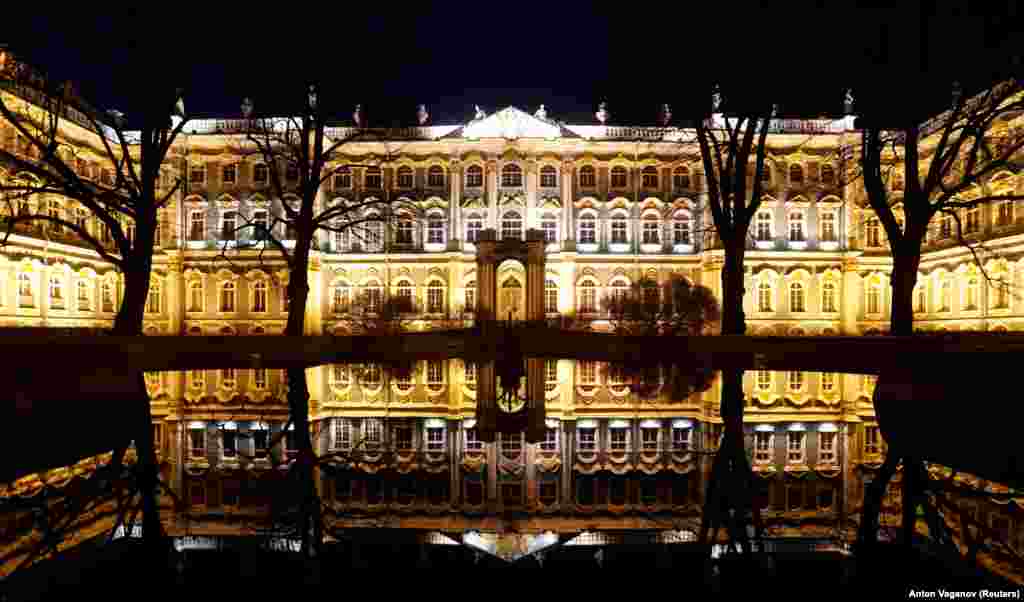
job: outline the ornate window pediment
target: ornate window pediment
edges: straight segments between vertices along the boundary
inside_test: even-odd
[[[487,138],[503,138],[508,139],[531,138],[554,139],[561,138],[561,132],[558,126],[546,122],[513,107],[509,107],[478,121],[468,124],[463,130],[463,137],[472,139]]]

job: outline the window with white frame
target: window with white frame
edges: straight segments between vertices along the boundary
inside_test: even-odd
[[[474,188],[483,186],[483,168],[477,164],[467,167],[465,180],[466,180],[466,188]]]
[[[267,312],[267,293],[268,289],[265,281],[259,280],[253,283],[253,294],[251,311],[257,313]]]
[[[501,175],[502,187],[522,187],[522,170],[518,165],[510,164],[503,167]]]
[[[609,427],[610,443],[610,451],[628,451],[629,435],[629,429],[624,426]]]
[[[482,451],[483,447],[483,442],[479,439],[479,435],[476,428],[467,428],[465,431],[465,450],[469,452],[475,452]]]
[[[660,244],[660,222],[657,216],[649,214],[644,217],[642,237],[643,244]]]
[[[794,282],[790,284],[790,311],[795,313],[804,312],[805,310],[805,302],[804,288],[802,284],[798,282]]]
[[[673,451],[687,451],[690,449],[692,440],[692,428],[683,426],[674,426],[672,429],[672,447]]]
[[[558,450],[559,428],[547,427],[545,431],[545,436],[544,440],[540,442],[540,450],[547,452],[553,452]]]
[[[768,211],[762,211],[757,213],[756,228],[756,240],[760,242],[767,242],[772,240],[772,214]]]
[[[225,389],[235,389],[237,382],[235,369],[231,368],[220,369],[221,387]]]
[[[578,441],[577,446],[580,451],[591,452],[597,450],[597,439],[596,428],[578,428]]]
[[[627,218],[625,214],[618,213],[612,216],[611,223],[611,243],[618,244],[622,244],[626,243],[628,239],[627,234]]]
[[[265,390],[267,386],[267,372],[265,368],[258,368],[253,370],[253,385],[256,390]]]
[[[189,241],[201,241],[205,240],[205,212],[201,211],[191,211],[190,216]]]
[[[483,222],[482,217],[477,214],[470,214],[467,218],[467,242],[474,243],[479,239],[479,235],[483,227]]]
[[[351,449],[353,442],[353,434],[351,420],[340,418],[334,418],[332,424],[332,437],[331,448],[335,450],[346,450]]]
[[[994,274],[990,297],[992,300],[992,309],[1005,309],[1009,307],[1009,281],[1008,276],[1005,272]]]
[[[805,242],[805,214],[801,211],[793,211],[789,213],[789,242]]]
[[[834,464],[836,461],[836,432],[818,432],[818,464]]]
[[[78,280],[76,285],[77,289],[77,309],[80,311],[91,311],[91,305],[90,282],[83,280]]]
[[[864,452],[865,456],[877,456],[881,454],[881,439],[879,434],[879,430],[877,426],[865,426],[864,433]]]
[[[804,387],[804,373],[799,371],[789,371],[787,378],[787,386],[789,391],[794,392],[802,391]]]
[[[18,274],[18,288],[20,300],[20,305],[31,305],[33,297],[32,278],[30,274],[22,272]]]
[[[756,373],[756,381],[758,390],[763,391],[769,391],[772,387],[772,380],[771,371],[765,370],[758,370]]]
[[[834,313],[837,311],[836,306],[836,287],[834,283],[827,280],[823,285],[822,292],[822,311],[826,313]]]
[[[579,171],[579,180],[581,188],[592,188],[596,186],[596,171],[594,167],[589,165],[581,167]]]
[[[974,311],[979,308],[980,288],[980,280],[976,277],[973,276],[968,278],[965,290],[965,311]]]
[[[579,242],[583,244],[596,244],[597,235],[597,230],[596,217],[592,214],[588,213],[580,217],[579,228]]]
[[[835,373],[825,372],[821,374],[821,386],[822,392],[826,394],[832,394],[835,390]]]
[[[551,391],[557,388],[558,380],[558,373],[557,368],[558,364],[558,360],[552,359],[545,359],[545,391]]]
[[[641,430],[641,449],[645,451],[657,451],[659,446],[660,429],[656,427],[643,427]]]
[[[220,294],[220,312],[235,312],[235,307],[236,287],[234,282],[229,281],[222,284]]]
[[[189,427],[189,454],[191,458],[202,458],[206,456],[206,430],[205,425],[194,424]]]
[[[445,290],[441,282],[435,280],[428,285],[427,292],[427,312],[433,314],[439,314],[444,312],[444,308]]]
[[[473,362],[463,361],[464,373],[464,382],[468,385],[474,385],[476,382],[476,364]]]
[[[837,216],[835,212],[830,211],[828,212],[824,212],[821,217],[821,231],[819,234],[819,239],[823,242],[836,242],[836,220]]]
[[[625,167],[619,166],[611,168],[611,187],[616,188],[625,188],[628,184],[628,173]]]
[[[805,460],[805,433],[802,431],[789,431],[787,434],[787,462],[791,464],[803,464]]]
[[[540,171],[540,186],[546,188],[553,188],[557,187],[557,170],[551,166],[543,166]]]
[[[511,458],[518,458],[522,450],[522,435],[517,433],[516,434],[502,433],[500,436],[500,446],[502,454],[506,457]]]
[[[541,228],[544,235],[545,243],[549,244],[557,242],[558,218],[552,214],[543,214],[541,221]]]
[[[880,231],[880,225],[877,218],[870,218],[865,222],[866,242],[866,247],[876,248],[881,246]]]
[[[597,384],[597,362],[593,361],[585,360],[579,362],[579,381],[581,385],[590,386]]]
[[[769,282],[761,282],[758,286],[758,311],[762,313],[771,312],[772,310],[772,288]]]
[[[363,430],[362,434],[366,447],[371,448],[378,448],[382,443],[383,426],[379,419],[364,419],[362,426]]]
[[[427,442],[426,449],[429,451],[444,451],[445,447],[445,429],[441,427],[429,427],[426,429],[427,433]]]
[[[512,211],[504,214],[501,223],[501,236],[503,240],[508,239],[515,239],[517,240],[522,238],[522,217],[518,212]]]
[[[347,364],[333,364],[331,367],[330,377],[331,375],[331,383],[336,387],[344,387],[349,384],[350,380],[349,368]]]
[[[642,186],[645,188],[658,188],[658,169],[652,166],[648,166],[642,170]]]
[[[428,216],[427,225],[427,242],[431,244],[442,244],[445,242],[443,217],[438,214],[432,214]]]
[[[161,288],[159,284],[153,283],[150,287],[149,293],[147,299],[147,313],[154,314],[159,313],[161,308]]]
[[[222,223],[221,234],[221,241],[232,241],[236,239],[237,217],[237,212],[233,211],[227,211],[222,214],[221,225]]]
[[[773,458],[774,436],[773,432],[757,431],[755,435],[754,457],[753,459],[755,464],[767,464],[771,463]]]
[[[683,212],[677,212],[674,217],[673,222],[673,244],[680,245],[686,245],[691,244],[691,227],[690,216]]]
[[[595,283],[589,279],[580,284],[579,291],[579,308],[580,313],[595,313],[597,310],[597,288]]]
[[[62,277],[55,275],[51,275],[49,281],[49,286],[50,302],[52,307],[60,308],[64,308],[63,283]]]
[[[426,368],[427,385],[429,389],[437,390],[441,389],[444,383],[444,363],[440,360],[428,360]]]
[[[867,294],[866,313],[871,314],[877,314],[881,313],[881,286],[878,282],[869,283]]]

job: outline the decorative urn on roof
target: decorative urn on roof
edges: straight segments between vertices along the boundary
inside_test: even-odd
[[[416,116],[418,125],[423,126],[426,124],[429,119],[429,114],[424,104],[420,104],[417,109]]]
[[[365,115],[362,109],[362,104],[357,104],[355,108],[354,112],[352,116],[356,127],[365,127]]]
[[[659,123],[662,127],[666,127],[670,124],[672,115],[671,108],[669,104],[666,103],[661,105],[661,108],[659,112]]]
[[[604,126],[610,118],[610,113],[608,110],[607,102],[602,101],[599,105],[598,111],[595,114],[598,121]]]

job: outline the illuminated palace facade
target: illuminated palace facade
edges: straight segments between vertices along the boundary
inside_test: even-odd
[[[709,227],[701,165],[687,129],[566,124],[510,107],[461,125],[409,127],[405,129],[339,128],[331,134],[351,137],[331,166],[343,166],[322,189],[320,203],[373,198],[408,201],[414,208],[378,236],[319,235],[311,258],[307,334],[347,334],[352,323],[390,295],[409,295],[418,313],[412,328],[431,328],[471,319],[477,268],[474,240],[486,228],[507,239],[537,229],[546,237],[545,312],[607,326],[602,298],[645,277],[662,282],[675,274],[720,293],[722,254]],[[544,365],[548,432],[546,442],[528,445],[518,436],[482,444],[474,431],[475,373],[458,360],[422,362],[409,379],[396,379],[366,366],[358,377],[345,365],[309,368],[312,420],[320,452],[353,451],[340,475],[320,482],[331,520],[339,529],[370,525],[449,530],[486,529],[488,514],[516,512],[520,531],[696,527],[710,462],[700,451],[716,448],[721,431],[718,386],[684,399],[639,399],[599,363],[556,360]],[[753,223],[746,264],[748,334],[859,335],[886,331],[890,312],[890,258],[882,227],[861,208],[866,196],[859,182],[844,183],[843,148],[859,146],[852,116],[833,120],[778,120],[768,140],[764,202]],[[177,174],[187,183],[163,213],[144,331],[164,335],[280,334],[286,323],[283,264],[270,253],[222,249],[244,246],[232,233],[242,222],[269,222],[282,208],[270,191],[267,166],[239,156],[241,121],[192,121],[173,149],[164,186]],[[857,375],[747,371],[745,379],[749,441],[772,534],[828,536],[859,512],[865,477],[878,468],[884,449],[870,401],[874,379]],[[272,370],[210,370],[148,375],[164,473],[192,509],[193,520],[166,515],[170,533],[221,534],[244,532],[247,518],[267,508],[258,483],[281,473],[267,457],[245,460],[288,421],[281,372]],[[0,253],[0,325],[109,327],[120,296],[118,276],[93,253],[53,227],[19,229]],[[947,222],[937,224],[922,260],[916,319],[922,330],[1024,330],[1024,300],[990,289]],[[969,236],[987,240],[993,255],[987,268],[1019,285],[1024,269],[1024,214],[1008,205],[980,208],[962,217]],[[523,316],[524,266],[514,262],[498,266],[499,316]],[[1024,523],[1003,512],[999,525],[1016,545],[1024,544]],[[55,213],[91,221],[62,199],[36,199]],[[986,185],[1024,190],[1024,176],[998,173]],[[78,166],[88,178],[110,178],[98,155]],[[21,150],[11,128],[0,124],[0,143]],[[270,455],[289,458],[292,437]],[[888,184],[898,194],[902,177],[895,173]]]

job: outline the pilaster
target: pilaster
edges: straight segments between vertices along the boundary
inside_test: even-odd
[[[180,250],[166,251],[168,276],[167,281],[167,296],[169,325],[168,334],[176,335],[184,333],[183,316],[186,301],[183,274],[183,257]]]
[[[488,227],[497,231],[498,225],[498,166],[496,161],[488,161],[485,166],[486,174],[486,201],[488,209],[487,221]]]
[[[565,161],[562,165],[562,176],[560,179],[560,184],[562,207],[562,250],[567,251],[575,251],[575,226],[572,188],[575,182],[575,170],[572,161]]]
[[[537,208],[538,172],[538,167],[536,161],[529,161],[525,163],[526,191],[524,225],[524,229],[539,228],[540,224],[539,221]]]
[[[575,453],[575,444],[576,422],[573,418],[573,420],[564,420],[561,422],[562,438],[562,466],[560,474],[560,497],[561,507],[564,512],[572,509],[573,505],[572,501],[574,498],[572,488],[573,460]]]
[[[458,251],[462,249],[461,241],[463,236],[461,214],[461,194],[463,179],[463,170],[461,164],[457,161],[452,160],[450,164],[449,171],[449,223],[448,242],[447,249],[450,251]]]
[[[842,292],[840,301],[841,323],[841,334],[851,336],[856,334],[856,323],[859,293],[857,268],[858,264],[857,257],[845,257],[842,262],[843,276]]]

